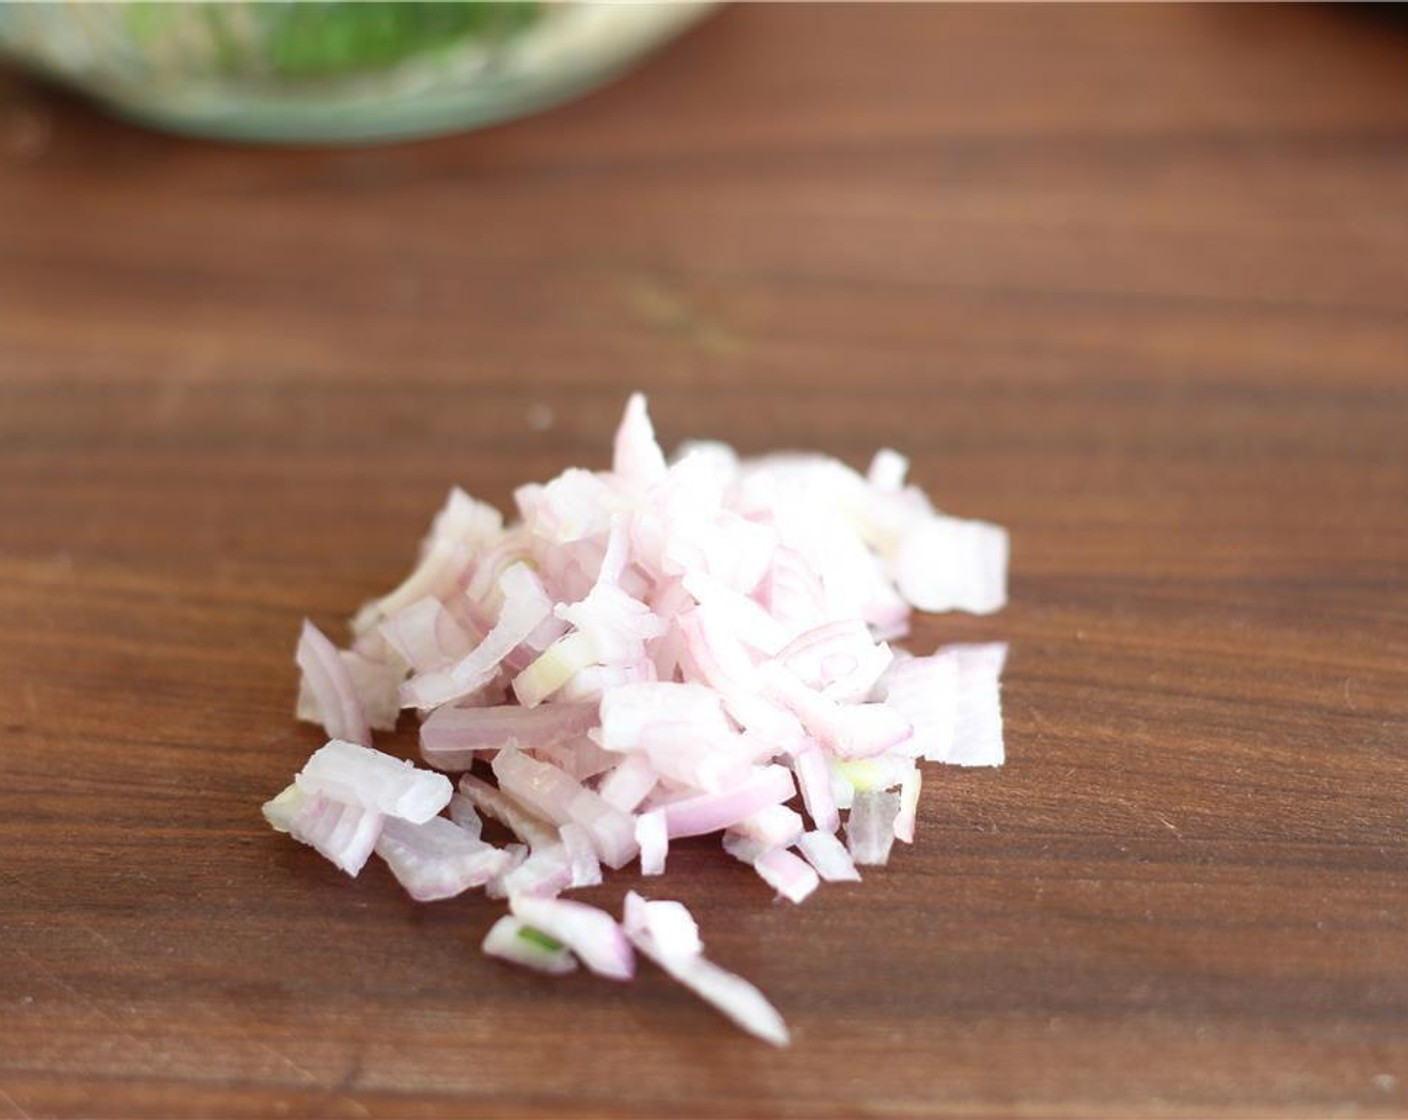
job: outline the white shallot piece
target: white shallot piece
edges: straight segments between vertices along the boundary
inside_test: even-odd
[[[628,896],[623,919],[559,894],[601,883],[603,866],[663,876],[671,842],[711,834],[772,893],[799,905],[823,883],[853,882],[890,858],[895,839],[911,844],[922,815],[921,762],[998,767],[1004,760],[999,684],[1005,645],[952,645],[918,656],[891,645],[908,633],[911,610],[992,613],[1006,604],[1007,535],[1000,526],[944,515],[906,478],[907,459],[882,449],[864,474],[826,455],[788,453],[745,461],[724,443],[692,442],[668,460],[657,443],[642,395],[628,402],[608,471],[573,470],[516,491],[513,521],[456,488],[433,524],[415,569],[396,589],[357,612],[347,650],[305,621],[295,657],[302,673],[297,715],[322,726],[330,740],[263,810],[269,822],[355,877],[374,851],[416,900],[446,899],[478,886],[510,907],[484,938],[485,953],[552,974],[586,967],[613,980],[630,979],[638,951],[754,1035],[781,1047],[790,1037],[781,1016],[753,985],[705,959],[695,922],[679,903]],[[372,748],[373,732],[394,728],[397,707],[417,712],[423,769]],[[507,829],[517,841],[498,847],[482,835],[481,813]]]

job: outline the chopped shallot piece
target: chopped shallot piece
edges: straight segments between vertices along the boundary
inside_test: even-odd
[[[733,831],[757,840],[770,848],[787,848],[802,834],[804,827],[801,816],[793,810],[781,805],[773,805],[764,808],[732,826]]]
[[[780,895],[795,903],[800,903],[820,885],[817,872],[800,858],[782,848],[771,846],[761,840],[730,830],[724,834],[723,848],[735,858],[754,867],[760,877]]]
[[[513,678],[513,691],[520,704],[526,708],[534,708],[558,693],[593,664],[595,649],[589,636],[578,632],[565,635],[553,643]]]
[[[907,658],[894,662],[876,684],[875,696],[910,722],[914,733],[906,752],[933,761],[945,761],[952,755],[959,700],[958,658],[950,651],[942,651],[932,656]]]
[[[361,805],[338,801],[321,793],[308,793],[295,784],[264,805],[263,812],[271,826],[312,847],[346,873],[354,877],[359,873],[373,850],[384,823],[382,815]]]
[[[759,875],[782,896],[794,903],[800,903],[818,888],[819,880],[817,872],[799,857],[784,849],[772,848],[758,856],[752,863]]]
[[[603,781],[599,788],[600,795],[607,804],[623,812],[633,812],[657,784],[658,777],[648,757],[643,755],[633,755],[620,762]]]
[[[859,881],[861,877],[849,852],[834,834],[822,831],[811,831],[803,834],[799,839],[797,845],[805,858],[816,870],[821,879],[828,882],[849,881]]]
[[[844,764],[828,758],[826,763],[830,781],[832,798],[838,810],[848,810],[852,808],[854,796],[856,792],[856,786],[842,768]]]
[[[700,954],[704,949],[697,924],[684,904],[674,900],[647,900],[633,891],[628,891],[624,901],[622,926],[630,939],[642,934],[649,939],[656,953],[675,958]]]
[[[636,392],[630,398],[614,443],[613,470],[616,477],[633,489],[641,489],[661,481],[666,475],[666,460],[655,438],[644,395]]]
[[[359,700],[361,709],[372,731],[392,731],[396,727],[401,709],[399,691],[408,669],[394,650],[383,649],[380,656],[373,656],[354,648],[341,651],[340,656]],[[317,715],[312,715],[310,722],[321,722]]]
[[[630,752],[644,749],[651,731],[662,724],[684,725],[702,736],[728,733],[730,729],[718,693],[702,685],[660,681],[625,684],[604,695],[599,705],[600,727],[600,745],[611,751]]]
[[[901,540],[895,562],[897,585],[907,601],[923,611],[965,610],[979,615],[999,611],[1006,603],[1006,574],[1009,545],[1006,530],[988,523],[934,515],[914,523]]]
[[[627,935],[636,948],[674,978],[708,1002],[746,1031],[776,1046],[785,1047],[791,1042],[789,1032],[780,1014],[752,984],[712,963],[702,955],[702,946],[692,919],[687,925],[678,918],[682,911],[687,919],[688,914],[680,903],[668,903],[669,909],[655,909],[668,905],[662,902],[647,902],[633,892],[627,895],[625,926]]]
[[[750,776],[728,793],[703,794],[667,805],[665,809],[668,831],[671,838],[704,835],[736,824],[768,806],[782,803],[794,796],[795,788],[791,773],[782,766],[773,765],[753,770]]]
[[[484,953],[547,973],[557,975],[573,972],[577,967],[577,960],[566,946],[510,915],[503,915],[491,928],[482,945]]]
[[[669,842],[669,836],[666,815],[664,809],[656,809],[645,813],[636,818],[635,833],[640,852],[641,874],[646,875],[664,874]]]
[[[302,670],[321,723],[329,736],[368,747],[372,744],[371,732],[351,674],[331,641],[309,621],[304,620],[296,655],[297,664]]]
[[[892,752],[879,757],[839,763],[835,767],[856,792],[891,789],[900,786],[915,769],[915,761],[900,752]]]
[[[574,823],[568,823],[560,827],[559,832],[571,872],[571,886],[575,888],[598,885],[602,882],[600,863],[590,836],[582,826]]]
[[[410,763],[373,749],[334,739],[314,753],[297,776],[297,785],[305,792],[324,795],[419,824],[435,816],[448,804],[453,792],[450,781],[441,774],[417,769]]]
[[[519,920],[567,946],[592,971],[612,979],[627,980],[634,975],[634,961],[630,943],[616,922],[604,911],[576,901],[509,895],[510,910]]]
[[[893,824],[894,836],[904,843],[913,843],[918,803],[921,790],[922,776],[917,766],[904,776],[900,791],[900,807]]]
[[[1007,648],[1005,644],[947,647],[958,661],[959,697],[951,756],[942,761],[965,766],[1001,766],[1005,760],[1000,695],[1000,676],[1005,663]]]
[[[902,488],[908,468],[908,460],[902,454],[890,449],[882,449],[876,453],[872,460],[867,477],[871,486],[879,492],[897,492]]]
[[[838,807],[832,790],[831,775],[824,755],[816,744],[811,743],[804,750],[797,753],[793,764],[805,809],[818,829],[833,834],[839,827]]]
[[[512,859],[508,853],[478,840],[450,820],[437,816],[417,825],[394,817],[386,819],[375,848],[411,897],[419,901],[429,901],[454,897],[473,887],[481,886],[506,870]]]
[[[895,835],[895,821],[900,811],[900,794],[878,790],[858,791],[846,825],[848,847],[857,865],[882,865],[887,863]]]
[[[732,830],[728,830],[723,833],[722,846],[729,855],[741,862],[752,865],[760,855],[769,850],[768,845],[762,841]]]
[[[596,704],[551,704],[534,708],[506,705],[491,707],[440,707],[423,722],[420,729],[421,756],[429,764],[443,770],[460,771],[470,769],[475,752],[492,752],[507,748],[538,748],[554,746],[583,736],[598,723]]]

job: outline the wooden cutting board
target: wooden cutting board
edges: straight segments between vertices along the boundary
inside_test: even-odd
[[[1399,1114],[1408,1107],[1408,36],[1379,14],[1336,8],[778,6],[729,9],[615,88],[537,119],[467,137],[383,149],[264,152],[153,136],[11,79],[0,100],[0,1116],[131,1116]],[[1002,637],[1013,644],[1005,692],[1010,763],[1002,772],[929,772],[916,843],[858,885],[827,887],[799,908],[783,903],[707,842],[682,845],[654,889],[694,906],[713,957],[758,982],[791,1022],[796,1044],[783,1054],[747,1039],[648,967],[634,985],[527,975],[478,955],[499,906],[478,896],[418,907],[375,865],[355,882],[263,826],[257,810],[320,740],[293,719],[293,639],[305,614],[330,630],[400,575],[450,485],[506,505],[514,486],[576,464],[600,466],[627,391],[647,388],[664,440],[717,436],[749,450],[814,447],[862,464],[881,445],[910,453],[916,478],[948,510],[1003,522],[1013,531],[1012,607],[994,619],[923,618],[913,644]],[[613,907],[637,879],[625,873],[586,897]]]

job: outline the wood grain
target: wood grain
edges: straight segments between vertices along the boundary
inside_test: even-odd
[[[747,6],[728,10],[616,87],[537,119],[460,138],[376,150],[258,151],[153,136],[12,80],[0,101],[0,1117],[206,1115],[1403,1115],[1408,1090],[1408,33],[1381,15],[1348,8]],[[746,1040],[650,970],[631,986],[521,975],[476,953],[498,907],[478,897],[420,908],[376,866],[354,882],[262,826],[257,810],[317,741],[293,720],[292,641],[304,613],[330,628],[398,577],[449,484],[504,504],[517,482],[602,461],[614,416],[631,387],[648,387],[664,439],[717,435],[746,449],[815,446],[860,462],[881,444],[910,452],[918,479],[949,509],[1006,523],[1014,533],[1013,607],[996,619],[925,619],[916,642],[995,636],[1014,644],[1006,690],[1010,766],[998,773],[930,773],[916,845],[865,879],[789,908],[703,842],[672,853],[669,887],[697,910],[714,956],[759,982],[791,1021],[797,1043],[783,1055]],[[592,896],[613,906],[634,880],[624,874]]]

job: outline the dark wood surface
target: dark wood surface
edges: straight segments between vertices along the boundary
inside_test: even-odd
[[[261,151],[161,138],[11,81],[0,110],[0,1115],[472,1115],[1399,1114],[1408,1109],[1408,33],[1384,14],[1343,7],[732,8],[616,87],[543,117],[465,137],[378,150]],[[663,885],[696,908],[713,956],[761,984],[794,1026],[795,1047],[780,1055],[743,1037],[648,967],[634,985],[523,975],[476,951],[499,906],[478,896],[423,908],[407,901],[379,865],[354,882],[262,825],[257,809],[319,741],[293,718],[292,642],[303,614],[331,628],[398,577],[451,483],[503,504],[517,482],[600,463],[627,390],[647,387],[665,440],[716,435],[748,449],[812,446],[861,462],[880,444],[910,452],[918,480],[952,511],[1002,521],[1014,532],[1013,606],[994,619],[923,619],[916,641],[1006,637],[1009,766],[994,773],[929,772],[917,843],[857,886],[834,886],[791,908],[706,843],[682,846]],[[636,879],[625,873],[589,896],[613,906]]]

